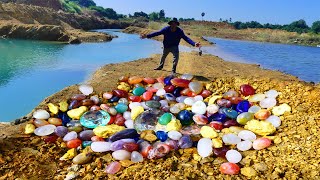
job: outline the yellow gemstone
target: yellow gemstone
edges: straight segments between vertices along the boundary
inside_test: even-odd
[[[50,103],[46,105],[48,106],[50,112],[54,114],[57,114],[59,111],[59,107],[53,104],[54,103]]]
[[[272,114],[278,116],[282,115],[286,112],[291,112],[291,107],[287,104],[280,104],[282,105],[273,107],[272,112]]]
[[[32,124],[27,124],[25,127],[25,134],[32,134],[34,132],[35,128],[36,127]]]
[[[180,130],[182,126],[179,120],[173,119],[167,124],[166,130],[169,131],[175,130],[178,131]]]
[[[103,126],[99,126],[94,129],[93,130],[94,134],[98,136],[103,138],[107,138],[116,133],[117,132],[118,132],[125,129],[125,127],[124,126],[120,126],[113,124],[111,125]]]
[[[59,103],[59,107],[60,111],[65,112],[68,110],[68,105],[67,101],[63,101]]]
[[[81,106],[81,107],[74,109],[68,111],[67,113],[70,118],[75,119],[80,119],[80,118],[84,113],[88,111],[88,108],[85,106]]]
[[[248,121],[244,128],[253,132],[257,134],[262,136],[266,136],[271,134],[275,132],[276,130],[276,129],[271,123],[267,121],[251,120],[249,121]]]
[[[120,90],[123,90],[129,92],[130,88],[131,89],[129,84],[128,84],[124,82],[120,82],[120,83],[117,88]]]
[[[138,107],[134,107],[131,112],[131,116],[132,120],[135,120],[143,111],[144,113],[144,108],[141,106],[136,106]]]
[[[201,133],[202,137],[207,138],[212,138],[210,139],[217,137],[218,135],[218,133],[212,128],[208,126],[203,126],[200,131],[200,135]]]
[[[222,96],[220,96],[214,95],[216,96],[212,96],[209,100],[208,105],[214,104],[216,100],[222,98]]]
[[[215,148],[219,148],[223,147],[223,143],[221,139],[219,138],[214,138],[213,140],[212,138],[213,147]]]
[[[66,152],[68,153],[66,153],[59,159],[62,160],[69,160],[74,158],[77,154],[76,148],[71,148],[73,149],[70,149]]]

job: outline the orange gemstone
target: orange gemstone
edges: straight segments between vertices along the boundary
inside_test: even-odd
[[[56,126],[61,126],[62,124],[62,120],[58,118],[49,118],[48,121],[51,125],[52,124]]]
[[[96,142],[100,141],[104,141],[105,140],[101,137],[97,136],[93,136],[91,139],[91,141]]]
[[[46,125],[48,125],[50,123],[45,120],[39,119],[35,119],[33,122],[33,123],[36,127],[40,127]]]
[[[137,84],[141,82],[142,82],[143,78],[135,76],[132,77],[131,76],[128,80],[128,83],[131,84]]]
[[[256,113],[255,114],[254,116],[258,119],[263,120],[267,119],[271,114],[272,113],[268,110],[266,109],[262,109],[260,110]]]
[[[67,147],[71,149],[72,148],[76,148],[80,146],[82,142],[80,139],[74,139],[67,142]]]
[[[148,84],[154,84],[155,83],[155,79],[153,78],[143,78],[143,81]]]

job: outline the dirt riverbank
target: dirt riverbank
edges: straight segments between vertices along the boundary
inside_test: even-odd
[[[282,93],[278,99],[279,103],[288,103],[292,109],[292,113],[285,113],[281,118],[283,123],[273,136],[273,145],[266,149],[258,151],[252,150],[243,153],[244,158],[240,163],[242,167],[248,167],[254,170],[255,174],[251,179],[319,179],[320,150],[320,142],[318,138],[320,134],[320,118],[319,114],[320,108],[320,103],[317,99],[320,95],[320,87],[300,81],[295,77],[280,72],[262,69],[257,65],[227,62],[217,57],[209,55],[198,56],[196,52],[190,53],[181,53],[181,60],[177,69],[178,74],[189,73],[194,74],[197,80],[209,83],[208,88],[217,94],[233,89],[238,90],[241,84],[248,83],[257,89],[257,92],[263,92],[270,89],[274,89]],[[109,175],[103,172],[105,168],[112,160],[110,153],[94,153],[94,160],[89,164],[78,166],[72,166],[71,161],[59,161],[59,159],[67,150],[61,142],[53,144],[45,144],[41,138],[31,135],[24,135],[22,132],[26,122],[18,125],[0,125],[0,179],[64,179],[67,173],[74,171],[78,179],[97,179],[102,178],[119,179],[168,179],[248,179],[247,175],[240,174],[235,176],[223,175],[219,172],[219,166],[225,159],[209,157],[199,161],[193,158],[194,149],[189,149],[173,152],[165,158],[157,160],[147,160],[142,163],[134,164],[122,162],[125,167],[115,175]],[[121,76],[126,75],[152,77],[166,76],[170,74],[172,56],[169,56],[163,71],[152,71],[157,65],[160,55],[156,55],[151,57],[130,62],[106,65],[97,70],[92,76],[88,83],[93,86],[96,94],[109,91],[116,87],[117,79]],[[36,109],[45,108],[48,102],[56,103],[69,98],[73,94],[79,93],[78,87],[74,85],[66,88],[44,100]],[[30,120],[30,115],[28,115],[16,123]]]

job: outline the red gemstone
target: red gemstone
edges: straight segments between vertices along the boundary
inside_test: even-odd
[[[208,90],[204,90],[201,92],[201,96],[204,98],[205,98],[209,97],[212,93],[212,92]]]
[[[175,87],[176,86],[170,85],[165,87],[164,86],[164,90],[168,93],[170,93],[174,91]]]
[[[52,143],[56,142],[56,141],[58,137],[57,135],[51,135],[46,137],[45,136],[44,141],[47,143]]]
[[[171,83],[176,86],[178,87],[182,87],[187,88],[190,82],[190,80],[183,79],[177,78],[175,78],[171,80]]]
[[[67,147],[71,149],[72,148],[76,148],[80,146],[82,142],[80,139],[74,139],[67,142]]]
[[[119,78],[119,82],[127,82],[128,81],[128,77],[126,76],[122,76]]]
[[[115,122],[116,116],[110,116],[110,122],[109,120],[108,125],[113,124]]]
[[[129,96],[129,100],[133,102],[141,102],[141,100],[142,100],[140,96]]]
[[[153,92],[149,91],[147,91],[143,93],[142,97],[144,101],[147,101],[151,99],[153,95]]]
[[[128,96],[128,93],[126,91],[117,89],[115,90],[113,90],[113,94],[118,97],[120,98],[124,98]]]
[[[186,96],[191,93],[193,92],[188,88],[186,88],[184,89],[179,93],[182,95]]]
[[[82,94],[75,94],[77,95],[73,95],[71,98],[71,100],[75,100],[80,101],[86,99],[86,95]]]
[[[233,175],[235,175],[239,173],[240,169],[240,168],[237,164],[228,162],[226,163],[221,164],[220,168],[220,172],[224,174]]]
[[[224,146],[220,148],[213,148],[213,152],[215,156],[225,158],[226,152],[230,149],[225,146]]]
[[[230,101],[232,104],[237,104],[241,102],[242,100],[243,102],[243,98],[239,97],[232,97],[231,96]]]
[[[81,101],[81,105],[84,106],[93,106],[95,104],[93,100],[89,99],[85,99]]]
[[[251,85],[245,84],[240,86],[240,90],[241,94],[243,94],[245,96],[254,95],[255,94],[255,90]]]
[[[209,126],[217,130],[222,130],[223,128],[223,124],[220,122],[217,121],[213,121],[209,123]]]
[[[125,118],[120,114],[117,114],[115,117],[114,125],[115,124],[120,126],[124,126],[125,124],[125,120],[126,122]]]
[[[93,136],[91,139],[91,141],[96,142],[100,141],[104,141],[105,140],[101,137],[97,136]]]
[[[164,84],[164,77],[161,77],[157,78],[157,81],[160,83]]]
[[[137,151],[139,150],[139,145],[136,143],[125,143],[123,146],[124,150],[126,150],[130,152]]]
[[[155,79],[153,78],[143,78],[143,81],[148,84],[154,84],[155,83]]]
[[[224,128],[228,128],[232,126],[238,126],[239,125],[236,120],[228,120],[224,122],[223,125]]]

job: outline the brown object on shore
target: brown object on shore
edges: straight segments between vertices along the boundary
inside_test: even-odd
[[[209,55],[198,56],[197,52],[181,53],[181,60],[177,70],[178,74],[189,73],[194,74],[197,80],[209,83],[208,88],[218,95],[230,89],[239,90],[241,84],[250,84],[255,88],[257,93],[261,93],[267,90],[274,89],[282,93],[277,98],[279,103],[288,103],[292,109],[292,113],[285,113],[281,118],[282,124],[273,136],[268,138],[273,139],[273,146],[259,151],[251,150],[242,153],[244,158],[239,164],[243,167],[249,167],[242,170],[241,174],[232,176],[219,173],[219,166],[227,160],[221,158],[209,157],[201,160],[197,158],[195,149],[188,149],[172,152],[164,158],[155,160],[146,160],[142,163],[128,164],[128,167],[123,168],[115,175],[107,174],[103,171],[110,162],[114,161],[109,153],[94,153],[92,162],[84,165],[72,165],[71,161],[60,161],[59,159],[67,150],[64,143],[46,144],[40,137],[22,134],[24,123],[13,126],[0,126],[1,137],[0,142],[0,179],[13,179],[17,178],[28,179],[64,179],[68,174],[79,179],[165,179],[248,179],[249,175],[253,179],[320,179],[320,174],[318,165],[320,161],[320,142],[318,138],[320,134],[319,121],[320,101],[318,101],[320,94],[320,87],[300,81],[295,77],[280,72],[261,69],[260,66],[233,62],[227,62],[217,57]],[[163,71],[152,71],[153,67],[157,67],[160,55],[156,55],[152,57],[124,63],[106,65],[97,70],[92,76],[89,82],[94,88],[95,93],[99,94],[116,88],[117,79],[122,76],[134,76],[153,77],[166,76],[170,74],[171,62],[171,55],[168,59]],[[50,102],[55,103],[69,98],[74,94],[79,94],[78,86],[74,85],[66,88],[59,92],[45,99],[37,108],[47,108],[46,104]],[[30,119],[30,115],[25,118]]]

